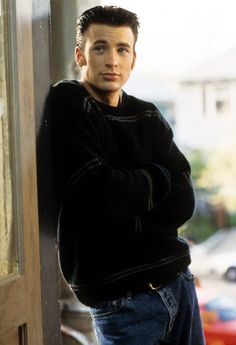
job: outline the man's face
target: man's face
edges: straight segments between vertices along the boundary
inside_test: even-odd
[[[82,67],[82,81],[90,87],[95,92],[109,94],[119,94],[122,87],[128,79],[135,62],[134,41],[134,35],[130,27],[123,26],[119,27],[115,27],[101,24],[91,24],[85,33],[85,44],[83,50],[76,48],[76,57],[77,63]]]

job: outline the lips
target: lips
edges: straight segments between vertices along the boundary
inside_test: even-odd
[[[101,73],[101,76],[106,80],[111,80],[111,81],[115,80],[119,78],[120,74],[116,73]]]

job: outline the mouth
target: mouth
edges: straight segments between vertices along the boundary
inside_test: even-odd
[[[106,80],[112,81],[117,79],[121,76],[120,75],[119,73],[112,73],[106,72],[108,73],[101,73],[102,78]]]

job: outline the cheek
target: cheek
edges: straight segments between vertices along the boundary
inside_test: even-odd
[[[95,71],[99,69],[99,66],[101,66],[101,62],[100,59],[96,58],[97,59],[93,58],[91,58],[88,60],[88,64],[87,64],[89,67],[89,69]]]
[[[129,75],[130,74],[132,70],[134,65],[133,66],[133,61],[128,61],[130,62],[127,62],[125,70],[127,75]]]
[[[136,59],[134,56],[131,62],[131,71],[133,69],[135,65]]]

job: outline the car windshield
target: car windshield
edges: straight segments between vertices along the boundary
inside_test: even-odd
[[[206,240],[200,243],[199,245],[204,251],[209,252],[208,251],[216,253],[224,251],[224,252],[235,251],[236,249],[236,244],[235,246],[236,240],[236,230],[219,230],[211,236]]]
[[[201,243],[202,246],[203,244],[205,248],[211,250],[217,247],[222,241],[225,237],[225,233],[222,231],[218,231],[220,232],[217,232],[213,235],[208,238],[208,239]]]

